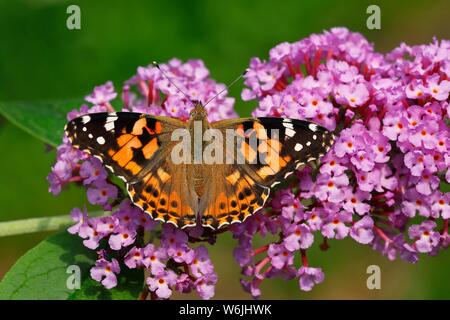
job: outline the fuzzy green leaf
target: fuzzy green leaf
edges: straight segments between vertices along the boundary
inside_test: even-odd
[[[52,236],[37,245],[20,258],[8,272],[0,283],[0,300],[7,299],[67,299],[74,291],[67,288],[67,279],[71,274],[67,272],[68,267],[72,265],[76,265],[80,268],[82,280],[89,278],[89,268],[93,264],[96,254],[83,246],[80,238],[76,236],[70,235],[66,231]]]
[[[73,100],[46,102],[0,102],[0,113],[11,122],[44,142],[54,146],[60,144],[63,136],[63,128],[67,121],[66,117],[68,112],[81,106],[83,102],[81,99],[71,99]]]
[[[126,267],[121,267],[122,271],[118,277],[118,285],[112,289],[106,289],[98,282],[91,279],[87,279],[82,283],[81,288],[69,296],[68,300],[136,300],[142,292],[144,275],[142,270],[133,269],[135,270],[126,269]]]
[[[6,300],[11,299],[15,300],[30,299],[44,300],[51,299],[63,300],[68,299],[137,299],[143,284],[143,272],[136,270],[124,270],[119,277],[119,286],[110,290],[105,289],[98,283],[90,278],[90,269],[95,262],[96,254],[83,246],[81,239],[66,232],[62,232],[46,239],[22,256],[9,271],[0,283],[0,300]],[[70,278],[74,274],[67,269],[74,265],[80,268],[81,289],[69,289],[67,285],[73,283]]]

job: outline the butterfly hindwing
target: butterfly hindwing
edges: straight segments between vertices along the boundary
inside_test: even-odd
[[[146,212],[150,214],[153,219],[174,224],[178,227],[182,228],[195,225],[198,201],[197,196],[189,186],[189,182],[185,165],[174,165],[171,161],[169,155],[150,171],[147,174],[144,178],[136,183],[128,185],[128,190],[134,203]]]
[[[256,183],[251,177],[245,174],[238,165],[224,164],[216,165],[212,168],[213,172],[209,176],[205,183],[205,189],[209,191],[201,198],[199,209],[202,219],[202,225],[209,228],[217,229],[230,224],[243,221],[263,206],[269,194],[269,189]]]

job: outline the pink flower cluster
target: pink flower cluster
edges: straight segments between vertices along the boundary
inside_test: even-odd
[[[265,208],[242,223],[232,225],[229,229],[238,242],[233,254],[243,271],[242,287],[256,298],[260,296],[260,284],[267,278],[280,277],[297,280],[301,290],[308,291],[325,279],[321,268],[309,266],[308,251],[318,237],[324,250],[329,247],[328,239],[352,238],[359,243],[369,245],[391,259],[398,257],[416,263],[420,253],[434,255],[449,246],[448,221],[450,214],[450,195],[440,187],[450,180],[450,131],[449,127],[450,55],[450,41],[436,41],[428,45],[410,47],[404,44],[385,55],[376,52],[363,36],[343,28],[335,28],[294,43],[282,43],[273,48],[267,61],[256,58],[251,59],[242,94],[242,100],[255,100],[258,104],[252,115],[306,119],[322,125],[335,133],[337,141],[321,161],[298,171],[288,188],[274,191]],[[67,183],[77,183],[87,188],[87,201],[113,213],[99,217],[88,217],[85,211],[74,209],[71,214],[76,223],[68,232],[79,234],[87,248],[98,251],[99,258],[91,270],[91,277],[110,289],[117,285],[117,276],[123,268],[141,268],[145,270],[147,287],[152,297],[166,299],[175,291],[183,293],[195,291],[204,299],[212,298],[217,278],[205,247],[194,245],[199,242],[214,243],[216,234],[199,226],[185,230],[154,222],[123,195],[122,186],[115,184],[98,160],[72,148],[65,137],[57,152],[57,160],[48,177],[51,193],[58,194]],[[207,101],[225,87],[208,78],[209,72],[198,59],[183,63],[175,59],[160,67],[189,97],[183,95],[153,66],[138,68],[138,73],[124,84],[122,91],[123,110],[187,119],[192,106],[191,100]],[[118,96],[110,82],[96,88],[85,100],[90,103],[68,114],[68,119],[87,113],[114,110],[110,102]],[[233,107],[234,100],[223,94],[207,106],[210,121],[236,117]],[[256,235],[277,239],[255,249],[253,240]],[[298,254],[301,267],[293,263]]]
[[[307,253],[317,235],[325,238],[321,248],[328,248],[327,239],[342,239],[349,236],[359,243],[370,245],[392,259],[398,256],[410,262],[416,262],[420,253],[436,254],[449,246],[448,221],[450,214],[450,194],[440,191],[440,182],[450,182],[450,130],[449,126],[450,56],[450,41],[435,41],[428,45],[409,47],[405,44],[385,55],[377,54],[365,38],[344,28],[334,28],[329,31],[292,43],[283,43],[270,50],[269,61],[252,58],[245,82],[248,87],[241,92],[244,100],[257,99],[258,105],[253,116],[277,116],[311,120],[335,132],[338,138],[319,166],[314,165],[297,172],[297,178],[288,189],[279,191],[273,196],[266,212],[256,215],[243,224],[231,228],[239,243],[234,255],[248,279],[242,281],[244,288],[257,298],[260,294],[259,286],[263,279],[272,277],[297,278],[301,289],[307,291],[324,278],[321,268],[310,268]],[[279,240],[256,249],[251,245],[254,235],[269,233],[280,234]],[[303,265],[298,270],[294,264],[294,256],[299,253]]]
[[[99,257],[91,271],[91,277],[100,282],[108,289],[117,286],[117,275],[121,272],[120,263],[113,257],[109,262],[108,255],[117,255],[120,251],[123,264],[130,269],[140,268],[146,270],[147,277],[146,281],[150,289],[157,297],[165,299],[170,297],[173,290],[183,293],[188,293],[194,290],[204,299],[210,299],[214,294],[214,289],[217,279],[212,262],[209,258],[206,247],[200,246],[191,249],[188,243],[189,238],[188,234],[168,224],[161,226],[161,246],[156,246],[151,243],[140,245],[143,236],[155,230],[159,223],[153,221],[137,207],[133,206],[127,201],[123,201],[118,209],[112,214],[104,217],[88,218],[87,213],[76,208],[72,212],[72,217],[77,223],[68,230],[71,234],[77,234],[82,238],[85,246],[93,250],[98,249],[101,241],[107,242],[107,249],[98,250]],[[126,252],[121,252],[124,247]],[[171,266],[167,266],[170,260]]]

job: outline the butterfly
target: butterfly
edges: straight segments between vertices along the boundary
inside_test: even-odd
[[[243,221],[264,206],[272,188],[283,181],[297,169],[311,161],[317,160],[328,151],[334,140],[333,134],[324,128],[311,122],[294,119],[267,117],[229,119],[208,123],[206,109],[198,102],[191,112],[187,122],[174,118],[129,112],[105,113],[94,113],[81,116],[68,122],[64,131],[74,147],[84,151],[101,160],[105,167],[124,181],[131,201],[156,220],[171,223],[178,227],[183,228],[196,225],[198,220],[204,227],[216,229],[235,223]],[[194,125],[200,123],[204,128],[213,129],[226,137],[231,132],[240,138],[232,152],[228,151],[224,139],[218,144],[219,150],[232,160],[212,163],[178,162],[173,159],[174,150],[179,146],[179,141],[174,141],[173,133],[180,129],[192,133]],[[208,146],[208,142],[202,142],[202,150]],[[239,153],[244,161],[238,162]],[[194,153],[191,149],[186,155]]]

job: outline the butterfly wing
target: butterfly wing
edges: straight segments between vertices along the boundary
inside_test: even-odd
[[[324,128],[310,122],[293,119],[271,118],[246,118],[213,122],[211,126],[222,131],[222,136],[230,138],[230,132],[237,136],[236,150],[225,149],[229,156],[233,158],[233,164],[215,165],[210,179],[206,182],[207,193],[200,202],[200,209],[203,225],[216,228],[232,223],[242,221],[262,207],[267,199],[270,189],[285,179],[299,167],[311,161],[318,159],[326,153],[332,144],[334,138],[333,134]],[[239,153],[244,161],[238,161]]]
[[[239,166],[241,171],[251,176],[258,184],[270,188],[281,182],[301,166],[318,159],[326,153],[334,142],[334,137],[333,133],[318,125],[307,121],[269,117],[253,118],[219,121],[211,125],[216,128],[223,130],[231,128],[242,138],[237,140],[237,149],[245,159],[245,164]]]
[[[230,224],[243,221],[263,206],[269,194],[270,189],[259,184],[248,175],[234,165],[221,164],[210,166],[211,171],[205,183],[205,189],[209,191],[203,195],[200,200],[199,209],[202,225],[213,229],[217,229]]]
[[[197,202],[189,193],[185,166],[179,165],[174,165],[171,161],[170,153],[174,145],[170,138],[173,131],[179,128],[186,128],[186,124],[179,120],[166,117],[156,117],[138,113],[126,112],[118,112],[116,113],[97,113],[85,115],[72,120],[66,125],[65,132],[74,147],[78,148],[100,159],[107,168],[120,178],[126,182],[128,192],[132,201],[155,219],[179,225],[193,224],[192,219],[195,221]]]
[[[163,161],[157,164],[154,170],[149,171],[145,177],[136,183],[128,185],[128,191],[134,203],[146,212],[150,214],[153,219],[173,224],[178,227],[182,228],[196,225],[196,215],[198,211],[198,198],[192,188],[192,182],[187,175],[187,169],[185,164],[173,164],[168,152]]]

